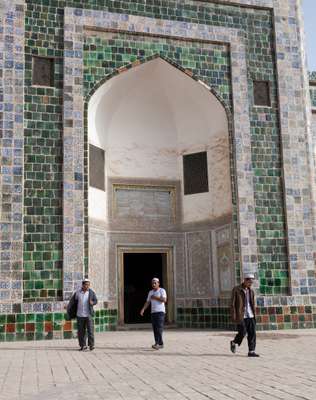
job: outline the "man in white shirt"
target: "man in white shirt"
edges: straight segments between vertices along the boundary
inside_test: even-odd
[[[69,315],[77,318],[78,339],[80,348],[79,350],[84,351],[87,349],[86,342],[86,336],[88,336],[88,344],[91,351],[94,349],[94,328],[93,317],[94,313],[93,306],[97,304],[97,298],[95,293],[90,287],[90,280],[85,278],[82,282],[82,286],[79,290],[74,293],[69,302],[67,309]]]
[[[162,288],[160,288],[160,283],[158,278],[153,278],[151,282],[152,286],[152,290],[148,294],[147,299],[143,307],[140,312],[140,315],[143,316],[146,309],[151,305],[151,318],[155,342],[156,343],[151,347],[156,350],[163,348],[163,338],[162,338],[164,326],[165,314],[165,304],[167,301],[167,296],[166,291]]]
[[[255,307],[255,299],[254,292],[251,287],[254,279],[254,275],[248,273],[244,275],[244,280],[242,284],[237,286],[232,290],[231,307],[232,319],[237,325],[238,332],[234,339],[230,343],[230,349],[234,354],[236,351],[236,345],[240,346],[245,336],[247,335],[248,343],[248,357],[260,357],[255,351],[256,345],[256,330]]]

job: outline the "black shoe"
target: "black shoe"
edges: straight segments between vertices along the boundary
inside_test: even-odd
[[[79,349],[79,351],[86,351],[87,350],[87,346],[81,346]]]
[[[93,346],[89,346],[90,351],[93,351],[95,347]]]
[[[231,341],[230,344],[230,349],[232,353],[236,353],[236,343],[233,341]]]
[[[261,356],[256,353],[254,352],[249,352],[248,355],[248,357],[259,357]]]

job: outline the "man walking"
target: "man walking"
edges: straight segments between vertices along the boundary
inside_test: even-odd
[[[255,353],[256,341],[256,331],[255,308],[255,299],[254,292],[251,287],[254,279],[254,274],[245,274],[243,283],[233,288],[232,292],[231,307],[232,320],[237,324],[238,333],[230,343],[230,349],[234,354],[236,351],[236,345],[240,346],[245,336],[247,335],[248,343],[248,357],[259,357],[259,355]]]
[[[166,291],[162,288],[160,288],[160,283],[158,278],[153,278],[151,282],[152,286],[152,290],[148,294],[147,300],[144,305],[140,312],[140,315],[143,316],[146,309],[151,305],[151,316],[152,326],[155,340],[155,344],[151,347],[156,350],[163,348],[163,338],[162,338],[164,326],[165,314],[165,304],[167,301],[167,296]]]
[[[86,338],[88,334],[88,344],[91,351],[94,349],[94,328],[93,317],[94,313],[93,306],[97,304],[97,298],[95,293],[90,287],[90,280],[85,278],[82,282],[82,287],[72,295],[67,308],[67,312],[69,316],[76,315],[77,319],[77,325],[79,346],[80,346],[79,350],[83,351],[87,350],[86,342]]]

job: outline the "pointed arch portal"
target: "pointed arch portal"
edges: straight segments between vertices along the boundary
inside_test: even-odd
[[[121,323],[140,323],[142,319],[138,315],[146,294],[146,278],[158,275],[169,293],[169,320],[173,321],[174,285],[180,268],[170,264],[177,261],[165,256],[160,247],[171,230],[182,236],[188,248],[184,258],[190,277],[187,283],[190,293],[195,292],[197,296],[207,296],[211,286],[217,294],[230,290],[233,284],[233,267],[231,226],[232,222],[232,204],[229,126],[226,110],[212,91],[160,57],[156,57],[103,82],[90,98],[88,109],[88,130],[90,174],[91,181],[89,186],[88,208],[90,232],[89,241],[91,260],[97,252],[95,227],[103,227],[104,234],[112,242],[117,243],[118,232],[129,230],[125,235],[125,243],[133,242],[134,251],[117,252],[119,291],[119,317]],[[111,274],[110,262],[97,262],[91,261],[89,271],[95,286],[103,274],[107,282],[115,281],[115,271]],[[205,174],[207,182],[203,191],[187,194],[185,189],[190,179],[194,188]],[[205,171],[190,163],[188,172],[185,168],[187,158],[197,158],[205,156]],[[219,248],[217,234],[224,229],[230,233],[224,247]],[[146,242],[137,236],[140,230],[149,233],[154,250],[150,251]],[[105,155],[99,164],[94,160],[96,148]],[[94,176],[103,176],[99,170],[105,171],[104,181],[97,185],[91,184],[96,180]],[[168,190],[163,188],[173,188],[173,204],[168,203]],[[114,243],[107,248],[108,253],[116,252]],[[100,293],[109,292],[104,286],[99,288]],[[202,236],[196,232],[204,229],[206,235]],[[207,254],[214,254],[212,263]]]
[[[134,16],[125,16],[108,12],[81,10],[65,8],[65,41],[69,50],[65,51],[64,70],[64,275],[64,297],[67,298],[84,273],[84,234],[85,230],[84,213],[84,101],[82,89],[84,28],[107,29],[171,37],[206,42],[216,42],[228,44],[230,49],[233,99],[233,153],[235,160],[238,230],[241,266],[244,271],[257,273],[257,250],[254,206],[253,175],[251,164],[249,101],[246,68],[245,46],[238,30],[191,24],[188,30],[176,22],[170,26],[150,18]],[[158,199],[166,201],[166,187],[163,182],[167,176],[179,184],[182,176],[181,156],[187,154],[186,150],[201,152],[203,145],[209,153],[205,140],[212,130],[215,138],[216,129],[225,121],[225,137],[228,144],[227,115],[223,106],[203,85],[199,85],[187,76],[163,60],[152,60],[157,76],[167,69],[171,71],[161,80],[162,86],[150,83],[150,79],[142,79],[140,84],[148,86],[145,92],[146,102],[141,97],[139,88],[133,84],[143,70],[145,76],[149,69],[150,62],[111,79],[96,91],[111,91],[114,86],[123,91],[124,81],[131,88],[131,92],[124,91],[120,96],[114,94],[113,103],[106,103],[110,97],[104,96],[102,101],[93,100],[99,96],[92,96],[90,104],[96,101],[103,110],[95,120],[94,132],[89,130],[89,139],[107,150],[106,173],[108,179],[115,174],[123,180],[132,175],[140,181],[154,179],[155,183],[162,182]],[[175,186],[168,188],[172,204],[182,204],[182,212],[178,209],[169,215],[180,230],[197,219],[202,224],[202,216],[210,217],[210,209],[203,208],[205,204],[214,204],[213,191],[198,194],[199,200],[193,201],[189,197],[177,198],[180,188]],[[102,216],[114,209],[115,191],[106,199],[107,205]],[[187,250],[194,254],[199,250],[198,243],[206,240],[203,229],[196,238],[196,247]],[[182,89],[191,84],[190,93],[204,91],[190,103],[188,93]],[[225,238],[226,232],[218,231],[214,240],[219,245]],[[122,150],[118,144],[124,138],[127,145],[124,150],[127,155],[122,161]],[[228,209],[228,196],[214,210]],[[160,116],[159,121],[152,119],[154,105]],[[103,256],[108,258],[112,266],[116,260],[110,252]],[[192,283],[195,277],[184,271],[186,281]],[[145,144],[141,148],[131,141],[131,136]],[[109,298],[115,300],[115,288],[109,287]],[[210,103],[217,112],[211,113],[204,112]],[[111,214],[102,222],[112,227]],[[178,86],[177,90],[169,90],[181,80],[186,83]],[[101,135],[102,125],[107,127],[107,134]],[[211,177],[214,172],[208,163],[208,171]],[[140,107],[146,108],[140,120]],[[149,133],[145,136],[144,127],[150,127]],[[98,108],[88,114],[90,122],[93,114]],[[126,120],[130,122],[128,130],[132,135],[127,133]],[[111,283],[120,277],[112,275]],[[191,141],[193,129],[196,142]],[[154,95],[153,90],[159,90],[159,96]],[[222,259],[225,265],[226,256],[222,253]],[[189,232],[185,240],[192,240]],[[112,240],[103,238],[102,244]],[[133,74],[133,79],[128,79],[128,73]],[[163,146],[167,139],[170,147]],[[196,208],[203,212],[197,216]],[[143,161],[139,163],[131,161],[138,159]],[[110,117],[106,110],[112,110]],[[125,225],[127,231],[133,228]],[[197,287],[197,294],[203,289]],[[224,183],[229,181],[223,176]],[[179,97],[172,96],[177,92]],[[210,186],[216,182],[216,177]],[[177,253],[177,259],[182,257]]]

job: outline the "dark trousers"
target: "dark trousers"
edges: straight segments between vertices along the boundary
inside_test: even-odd
[[[94,346],[94,324],[92,316],[88,316],[90,317],[77,317],[77,324],[78,336],[79,346],[82,347],[86,346],[86,341],[88,335],[88,343],[89,347]]]
[[[255,351],[256,343],[256,323],[255,318],[245,318],[241,323],[237,325],[238,332],[233,341],[240,346],[242,342],[244,337],[247,335],[248,345],[249,352],[254,351]]]
[[[155,344],[162,345],[163,345],[163,338],[162,338],[164,326],[165,314],[164,312],[157,312],[151,314],[151,319],[154,336],[155,340]]]

